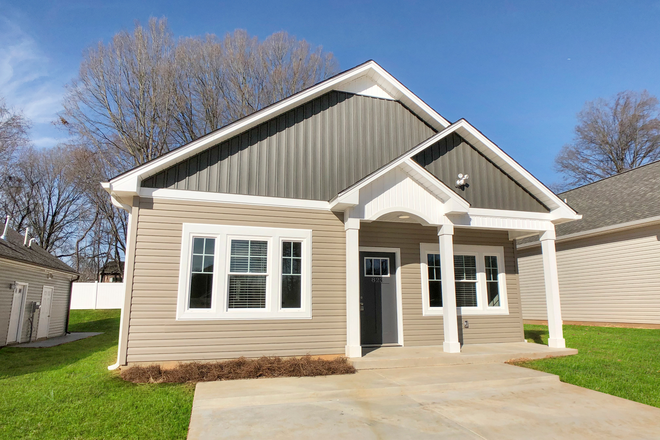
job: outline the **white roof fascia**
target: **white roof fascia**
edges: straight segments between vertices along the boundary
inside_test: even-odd
[[[382,88],[392,96],[405,104],[416,113],[426,114],[432,117],[443,128],[448,127],[451,123],[439,114],[421,99],[407,88],[378,64],[374,62],[373,67],[373,71],[370,75],[378,84]],[[373,74],[378,73],[378,75]]]
[[[660,224],[660,216],[657,216],[644,219],[621,223],[579,232],[556,237],[556,242],[562,242],[602,235],[638,228],[649,226],[649,225]],[[522,249],[541,245],[540,241],[534,241],[536,242],[525,243],[517,246],[518,249]]]
[[[118,194],[125,192],[137,195],[141,180],[197,153],[202,150],[247,130],[292,108],[332,90],[339,88],[341,84],[352,81],[361,76],[370,76],[379,86],[409,107],[413,112],[418,111],[417,115],[433,126],[438,129],[448,126],[449,122],[421,100],[375,62],[370,61],[362,65],[347,71],[295,95],[285,99],[216,131],[176,149],[169,153],[130,171],[111,180],[109,186],[105,191],[112,191]]]
[[[455,123],[461,126],[456,131],[472,145],[481,144],[487,148],[478,150],[499,167],[509,174],[528,191],[550,208],[553,222],[562,222],[581,219],[579,215],[556,195],[525,169],[485,136],[477,129],[464,119]],[[523,185],[526,181],[530,185]]]
[[[408,157],[400,166],[409,174],[413,176],[415,179],[432,193],[442,200],[445,206],[445,214],[458,214],[467,213],[470,208],[469,202],[462,198],[441,181],[424,168]]]
[[[446,213],[458,214],[467,213],[470,208],[470,204],[429,172],[405,155],[372,175],[368,178],[356,184],[339,195],[329,204],[332,211],[342,211],[348,208],[359,204],[359,197],[360,189],[366,186],[399,166],[409,175],[417,181],[431,193],[440,199],[445,205]],[[434,141],[430,139],[423,144]]]
[[[465,120],[461,119],[417,146],[406,154],[366,179],[345,190],[335,199],[334,204],[345,200],[353,193],[404,161],[409,159],[451,133],[456,132],[468,141],[490,160],[507,172],[521,185],[550,208],[551,212],[547,214],[543,213],[538,215],[557,224],[583,218],[578,214],[532,175]]]
[[[335,199],[330,202],[332,210],[338,210],[338,207],[348,203],[352,206],[357,205],[359,198],[355,195],[359,195],[359,189],[367,185],[398,166],[406,160],[413,156],[415,153],[411,154],[409,153],[421,151],[430,146],[438,140],[450,133],[456,130],[457,126],[454,124],[421,143],[407,154],[400,157],[389,164],[371,174],[371,175],[339,193]]]

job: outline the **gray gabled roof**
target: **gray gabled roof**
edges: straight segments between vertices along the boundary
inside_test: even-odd
[[[566,200],[570,206],[584,217],[580,220],[562,224],[556,227],[557,236],[562,236],[649,218],[660,216],[660,160],[617,175],[561,193],[559,197]]]
[[[9,227],[4,240],[0,238],[0,259],[5,259],[17,261],[54,270],[76,274],[78,273],[72,268],[34,243],[29,247],[23,245],[24,241],[24,237]],[[4,225],[0,224],[0,229],[4,229]]]

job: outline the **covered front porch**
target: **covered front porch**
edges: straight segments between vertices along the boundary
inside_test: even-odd
[[[362,357],[365,349],[380,344],[365,340],[365,313],[374,307],[383,309],[375,312],[376,329],[383,334],[382,345],[396,346],[393,350],[417,346],[440,346],[443,353],[459,354],[472,344],[495,343],[523,343],[522,317],[514,245],[514,239],[539,234],[542,243],[547,306],[549,321],[549,348],[564,349],[555,249],[554,221],[558,221],[556,214],[492,209],[477,209],[415,162],[408,159],[394,164],[342,193],[332,202],[333,210],[343,212],[346,235],[346,284],[347,342],[345,354],[352,358]],[[374,301],[369,301],[365,294],[365,279],[377,285]],[[372,265],[382,264],[388,263],[388,275],[366,273]],[[396,294],[386,313],[385,287],[388,283]],[[391,322],[388,329],[385,323],[387,313]]]

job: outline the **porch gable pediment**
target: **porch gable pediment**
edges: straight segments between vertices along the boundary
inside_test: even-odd
[[[411,214],[424,224],[431,225],[440,225],[444,223],[446,214],[458,214],[467,213],[470,205],[442,182],[437,179],[412,160],[406,160],[365,182],[351,191],[337,198],[334,202],[333,210],[341,210],[351,207],[354,215],[365,221],[373,221],[394,213],[406,213]]]

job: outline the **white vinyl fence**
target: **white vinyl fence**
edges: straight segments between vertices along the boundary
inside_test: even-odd
[[[124,283],[75,282],[72,286],[71,309],[121,309],[124,301],[125,285]]]

